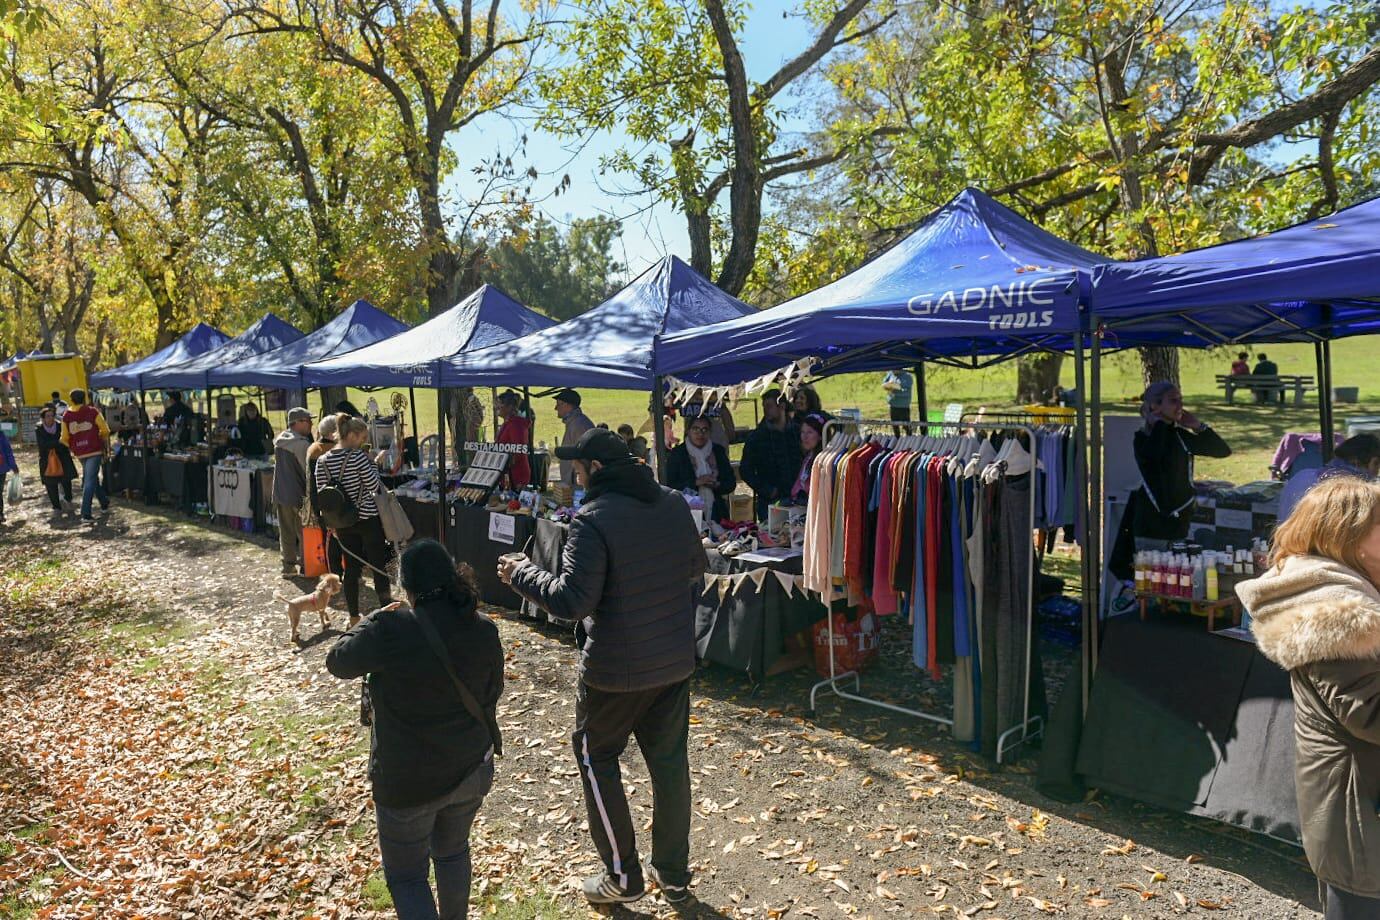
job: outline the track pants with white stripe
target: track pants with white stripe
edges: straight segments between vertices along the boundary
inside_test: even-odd
[[[619,762],[630,735],[635,737],[649,770],[653,795],[652,862],[667,885],[689,884],[689,837],[691,817],[691,792],[688,759],[689,679],[677,683],[643,691],[607,692],[579,683],[576,706],[576,729],[571,737],[582,780],[591,835],[608,872],[624,889],[639,890],[644,886],[643,871],[637,854],[634,827],[624,789]]]

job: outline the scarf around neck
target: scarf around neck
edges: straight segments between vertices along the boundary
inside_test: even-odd
[[[714,444],[712,440],[707,442],[702,448],[696,447],[688,438],[685,445],[693,465],[696,479],[708,475],[718,477],[717,463],[714,457]],[[711,514],[716,496],[713,488],[709,486],[698,486],[698,493],[704,505],[706,515]]]

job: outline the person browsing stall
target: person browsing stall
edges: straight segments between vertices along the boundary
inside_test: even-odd
[[[333,529],[348,559],[343,580],[351,627],[358,622],[360,615],[359,588],[365,564],[370,568],[379,606],[391,604],[391,583],[385,569],[392,553],[385,536],[375,497],[382,485],[377,467],[363,447],[369,431],[365,421],[342,414],[336,417],[338,442],[335,448],[320,456],[316,463],[315,477],[318,510],[324,524]]]
[[[301,510],[307,497],[307,455],[312,445],[311,435],[313,417],[307,408],[298,407],[290,410],[287,415],[288,425],[273,442],[274,472],[272,496],[277,512],[282,574],[286,576],[295,576],[302,561],[302,523]]]
[[[494,755],[501,744],[494,712],[503,690],[504,653],[496,625],[477,611],[478,590],[468,567],[459,573],[448,552],[437,541],[424,539],[411,544],[401,557],[401,578],[407,605],[373,612],[338,641],[326,656],[327,671],[342,680],[366,677],[373,712],[369,767],[384,877],[400,920],[463,920],[467,913],[472,870],[469,836],[475,818],[494,781]],[[427,876],[434,866],[435,894]]]
[[[50,404],[55,412],[56,420],[60,422],[63,416],[69,407],[69,404],[63,400],[59,391],[52,391]]]
[[[796,390],[792,399],[792,403],[794,411],[793,416],[795,422],[798,426],[807,415],[814,414],[819,415],[827,419],[829,415],[823,411],[821,398],[813,386],[809,384],[802,384]]]
[[[1195,498],[1193,467],[1193,457],[1227,458],[1232,450],[1217,433],[1184,408],[1182,393],[1174,383],[1163,381],[1149,386],[1143,394],[1141,413],[1145,424],[1134,434],[1134,455],[1143,483],[1133,504],[1133,533],[1139,549],[1165,549],[1167,543],[1184,539],[1188,535]]]
[[[507,390],[497,396],[497,413],[502,422],[497,434],[496,442],[501,444],[530,445],[532,424],[529,408],[515,391]],[[518,490],[527,488],[531,482],[531,466],[527,453],[515,453],[510,455],[507,473],[511,489]]]
[[[675,490],[698,492],[710,520],[719,521],[729,518],[727,497],[735,490],[737,482],[726,448],[711,440],[712,425],[707,417],[691,417],[688,422],[686,440],[668,454],[666,484]]]
[[[747,436],[739,469],[742,479],[755,491],[758,520],[766,520],[768,507],[774,502],[787,499],[798,474],[800,455],[800,437],[796,427],[790,420],[787,405],[778,389],[769,389],[762,396],[762,420]]]
[[[100,481],[102,462],[109,445],[110,433],[103,413],[88,404],[86,390],[75,389],[69,394],[71,405],[63,417],[61,442],[67,446],[73,458],[81,464],[83,483],[81,518],[84,522],[92,522],[92,500],[97,499],[103,512],[109,509],[110,501],[104,486]]]
[[[1282,521],[1288,518],[1303,496],[1319,482],[1340,476],[1349,476],[1368,481],[1373,481],[1380,472],[1380,437],[1364,433],[1352,437],[1337,446],[1332,460],[1323,467],[1300,470],[1292,475],[1285,484],[1280,496],[1278,519]]]
[[[45,406],[40,413],[40,419],[35,430],[35,438],[38,449],[38,469],[54,514],[69,513],[74,510],[72,484],[77,475],[71,452],[62,442],[62,427],[52,406]]]
[[[1319,882],[1326,920],[1372,920],[1380,916],[1380,592],[1380,486],[1349,475],[1323,481],[1303,496],[1292,515],[1275,530],[1271,566],[1260,577],[1237,584],[1236,592],[1251,616],[1250,628],[1261,654],[1289,672],[1294,708],[1296,796],[1304,851]]]
[[[497,574],[519,594],[559,617],[576,620],[580,658],[573,746],[581,776],[590,831],[606,871],[583,882],[584,896],[593,904],[632,902],[644,897],[646,880],[656,884],[672,904],[688,900],[691,796],[688,756],[689,682],[695,667],[694,591],[708,563],[686,501],[676,492],[657,484],[648,465],[632,457],[620,436],[598,428],[586,433],[575,446],[557,448],[557,457],[574,463],[587,493],[571,524],[559,575],[545,572],[521,555],[503,557]],[[653,803],[651,865],[644,870],[640,860],[618,760],[634,735],[650,772]]]
[[[582,397],[578,391],[566,387],[555,395],[555,411],[558,418],[563,422],[564,428],[561,444],[565,448],[573,447],[585,433],[595,427],[593,423],[581,410]],[[560,461],[559,466],[560,483],[570,485],[575,485],[574,467],[569,461]]]
[[[4,501],[7,477],[12,473],[18,474],[20,471],[8,437],[3,430],[0,430],[0,524],[5,522]]]

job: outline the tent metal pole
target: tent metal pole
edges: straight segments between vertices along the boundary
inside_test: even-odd
[[[1319,418],[1319,432],[1321,440],[1321,450],[1324,463],[1331,462],[1334,447],[1328,407],[1326,378],[1327,376],[1326,357],[1324,353],[1324,342],[1314,342],[1316,371],[1316,378],[1318,385],[1317,394]]]
[[[408,390],[409,398],[409,407],[412,427],[413,429],[413,437],[417,444],[419,461],[420,459],[420,453],[421,439],[417,419],[415,387],[409,386]]]
[[[1088,548],[1091,543],[1087,468],[1088,442],[1086,377],[1084,363],[1083,332],[1076,334],[1074,347],[1076,403],[1076,437],[1075,466],[1077,520],[1076,527],[1082,541],[1082,551],[1080,555],[1083,616],[1081,627],[1081,641],[1082,712],[1086,715],[1089,699],[1091,676],[1091,620],[1098,615],[1096,601],[1092,594],[1091,558]]]
[[[1334,432],[1337,428],[1337,419],[1333,416],[1332,389],[1332,342],[1328,341],[1322,343],[1322,355],[1323,377],[1322,381],[1318,381],[1322,392],[1322,405],[1328,407],[1326,429],[1322,431],[1323,457],[1332,459]]]
[[[665,440],[664,404],[663,389],[663,377],[658,375],[653,378],[650,399],[650,412],[653,423],[652,435],[654,440],[658,482],[664,485],[666,481],[666,469],[668,461],[668,452]]]
[[[925,363],[921,361],[914,364],[914,373],[917,407],[917,420],[921,422],[928,422],[928,403],[927,384],[925,374]]]
[[[522,389],[524,410],[528,413],[527,442],[529,461],[529,470],[535,470],[534,440],[535,434],[535,419],[530,406],[530,388],[525,385]],[[535,488],[538,492],[545,491],[546,483],[529,482],[529,486]]]
[[[1087,654],[1090,674],[1095,672],[1098,658],[1102,583],[1104,568],[1103,552],[1106,544],[1103,532],[1103,513],[1105,509],[1103,490],[1102,457],[1101,364],[1101,336],[1096,313],[1089,316],[1091,335],[1091,374],[1088,403],[1090,434],[1089,461],[1090,472],[1088,485],[1090,494],[1088,543],[1091,550],[1092,597],[1095,605],[1094,613],[1089,622],[1090,645]]]
[[[438,410],[438,466],[439,478],[438,505],[439,509],[438,532],[439,541],[449,549],[447,539],[447,521],[448,513],[447,490],[447,465],[446,448],[447,410],[445,395],[446,391],[442,388],[437,388]]]
[[[499,417],[497,411],[497,400],[498,392],[495,386],[491,386],[491,411],[493,424],[491,440],[496,442],[499,425]]]

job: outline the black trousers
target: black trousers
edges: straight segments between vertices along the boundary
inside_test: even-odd
[[[59,499],[59,486],[61,489],[62,498],[70,503],[72,499],[72,481],[68,479],[54,479],[44,478],[43,483],[53,510],[61,510],[61,505]]]
[[[336,532],[337,538],[345,552],[344,591],[350,616],[355,617],[360,615],[359,595],[360,581],[365,569],[358,560],[363,558],[375,571],[371,571],[375,591],[382,605],[391,601],[391,581],[385,573],[391,551],[386,539],[380,519],[376,516],[359,521],[352,527]]]
[[[591,835],[606,869],[622,887],[637,890],[645,885],[636,845],[634,828],[618,763],[630,735],[635,736],[650,773],[653,794],[652,863],[668,885],[689,885],[689,838],[691,819],[691,791],[688,759],[689,679],[674,684],[644,691],[607,692],[579,683],[576,707],[576,725],[572,740],[581,776]]]
[[[1380,899],[1364,897],[1340,890],[1329,885],[1324,884],[1319,887],[1323,889],[1325,906],[1325,920],[1378,920],[1380,916]]]

